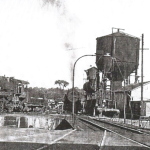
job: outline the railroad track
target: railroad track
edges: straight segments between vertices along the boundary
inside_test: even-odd
[[[84,122],[81,120],[78,121],[78,127],[77,125],[78,129],[84,130],[84,131],[86,130],[91,131],[89,130],[94,131],[98,131],[99,129],[91,124],[87,123],[88,122]],[[84,126],[84,127],[83,128],[83,126]]]
[[[81,121],[94,127],[94,128],[98,128],[100,130],[111,132],[123,138],[135,143],[140,146],[146,149],[150,149],[150,142],[149,144],[150,138],[150,134],[144,132],[140,130],[124,126],[119,125],[117,124],[113,124],[105,121],[93,119],[85,117],[79,117],[81,118],[77,118]]]
[[[150,131],[145,129],[139,128],[137,127],[127,126],[123,124],[123,125],[113,122],[111,122],[99,119],[92,119],[95,120],[97,122],[99,122],[109,124],[115,126],[119,128],[126,129],[129,131],[141,134],[149,135],[150,137]]]
[[[109,122],[101,120],[97,120],[92,118],[86,117],[88,116],[80,117],[82,116],[76,118],[77,123],[77,127],[81,130],[87,131],[85,130],[92,131],[96,131],[96,133],[99,134],[97,131],[101,131],[99,132],[102,133],[102,138],[99,143],[98,145],[100,150],[105,149],[105,141],[107,141],[107,137],[111,135],[117,139],[116,137],[121,137],[122,141],[131,141],[128,143],[135,143],[132,145],[135,145],[139,148],[138,149],[146,150],[150,149],[150,142],[149,144],[150,139],[150,135],[143,132],[139,130],[136,130],[136,129],[123,126],[117,124],[113,124]],[[40,147],[35,150],[45,150],[50,149],[51,144],[55,144],[58,142],[53,142],[55,143],[48,144]],[[129,146],[131,147],[133,146]],[[133,147],[134,150],[134,146]],[[133,148],[129,148],[131,149]]]

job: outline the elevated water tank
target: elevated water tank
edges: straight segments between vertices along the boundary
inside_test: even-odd
[[[107,74],[107,76],[111,81],[113,78],[113,81],[123,81],[124,76],[126,78],[135,70],[137,70],[139,63],[139,51],[140,39],[136,37],[132,36],[122,32],[116,32],[109,35],[104,36],[100,37],[97,38],[96,54],[98,54],[96,58],[96,64],[98,69],[103,72],[104,70],[104,59],[101,57],[108,53],[110,54],[113,59],[114,63],[114,65],[113,70],[111,66],[111,74]],[[113,61],[111,60],[110,60],[111,62]]]

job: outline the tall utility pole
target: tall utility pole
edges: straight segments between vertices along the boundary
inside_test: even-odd
[[[143,106],[143,53],[144,39],[144,34],[142,34],[142,43],[141,56],[141,110],[140,114],[141,116],[144,115],[144,112],[143,109],[144,111]]]
[[[75,73],[75,68],[76,64],[78,61],[80,59],[87,56],[96,56],[99,54],[94,54],[96,55],[84,55],[78,58],[75,62],[73,66],[73,73],[72,86],[72,114],[73,128],[75,124],[75,105],[74,92],[74,87]]]

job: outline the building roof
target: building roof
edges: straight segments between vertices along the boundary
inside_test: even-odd
[[[29,84],[29,82],[27,81],[17,79],[13,79],[15,80],[19,83],[25,84]]]
[[[137,84],[132,84],[125,86],[125,91],[131,91],[137,88],[141,87],[141,83],[135,83]],[[124,91],[124,87],[122,87],[122,88],[115,91],[116,92],[120,92]],[[149,83],[150,83],[150,81],[145,81],[147,82],[143,82],[143,85],[145,85]]]
[[[93,69],[97,70],[98,69],[94,66],[92,67],[88,68],[90,69],[84,70],[87,71]]]
[[[141,87],[141,83],[136,83],[138,84],[131,84],[126,86],[125,89],[128,90],[132,90],[136,88]],[[146,84],[150,83],[150,81],[145,81],[147,82],[143,82],[143,85],[147,85]]]

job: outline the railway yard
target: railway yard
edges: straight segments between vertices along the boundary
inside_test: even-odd
[[[114,122],[110,122],[109,118],[101,117],[92,117],[79,115],[75,116],[74,120],[72,120],[72,116],[69,115],[65,116],[61,115],[52,117],[59,119],[58,123],[56,124],[54,128],[45,128],[41,126],[40,118],[44,118],[41,116],[36,116],[36,120],[34,119],[35,126],[31,128],[31,120],[27,126],[18,127],[16,123],[16,117],[13,121],[11,117],[15,117],[11,113],[9,120],[8,120],[4,119],[4,126],[1,126],[0,139],[0,149],[8,149],[13,147],[15,150],[19,149],[26,150],[26,149],[45,150],[57,149],[63,150],[67,149],[68,150],[76,149],[85,150],[93,150],[93,149],[97,150],[102,149],[100,150],[111,149],[133,149],[131,150],[138,149],[150,149],[150,142],[149,144],[150,136],[150,130],[141,128],[137,126],[125,124]],[[26,125],[26,122],[20,122],[20,126],[22,124]],[[37,119],[39,118],[39,124]],[[61,121],[65,119],[65,122]],[[8,114],[6,118],[8,119]],[[67,127],[65,128],[62,127]]]
[[[0,135],[0,149],[5,150],[10,149],[21,150],[27,150],[31,149],[36,150],[113,150],[145,150],[150,149],[150,99],[149,95],[150,91],[150,81],[143,82],[143,75],[141,75],[141,81],[137,80],[138,74],[137,76],[139,61],[140,38],[132,36],[123,32],[122,33],[118,27],[118,31],[111,34],[96,38],[96,55],[84,55],[80,57],[75,61],[73,69],[72,88],[65,91],[61,88],[56,90],[54,89],[49,91],[49,94],[53,94],[54,99],[48,99],[48,91],[43,92],[41,88],[38,96],[43,96],[43,98],[37,97],[32,97],[31,94],[38,93],[38,88],[34,91],[31,87],[29,91],[28,86],[29,82],[23,80],[19,80],[12,77],[9,78],[4,76],[1,77],[1,105],[0,126],[1,130]],[[82,89],[75,88],[75,77],[75,65],[79,59],[86,56],[96,56],[96,67],[91,67],[85,71],[87,77]],[[60,92],[62,94],[57,101],[55,95],[59,95]],[[142,33],[142,44],[144,36]]]

